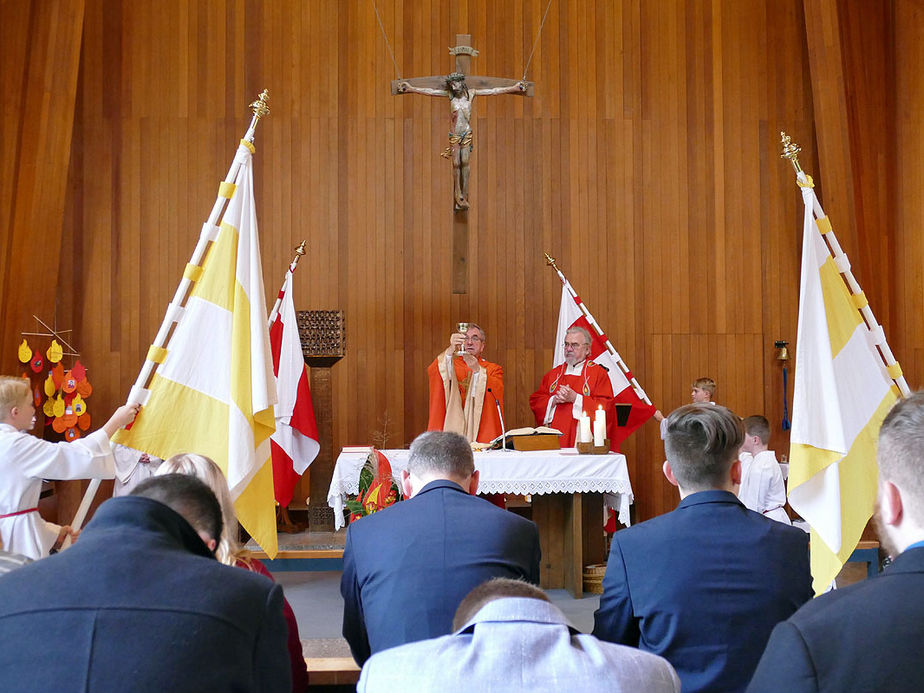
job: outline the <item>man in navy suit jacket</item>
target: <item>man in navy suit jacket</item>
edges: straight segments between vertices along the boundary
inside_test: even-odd
[[[924,666],[921,662],[921,645],[924,640],[924,448],[924,392],[899,402],[885,419],[880,430],[878,450],[879,477],[877,510],[874,519],[883,545],[895,559],[880,576],[818,597],[774,629],[748,691],[785,691],[789,693],[824,691],[924,691]]]
[[[411,445],[407,471],[402,472],[402,485],[406,500],[351,524],[346,534],[341,592],[344,599],[343,634],[360,666],[372,654],[386,648],[451,633],[454,610],[472,588],[493,577],[506,577],[538,583],[540,553],[538,531],[533,523],[475,496],[479,480],[468,440],[455,433],[432,431],[419,435]]]
[[[0,682],[2,690],[56,693],[107,691],[198,693],[202,691],[242,691],[289,693],[292,689],[281,588],[263,576],[219,563],[212,555],[222,528],[221,509],[213,492],[201,481],[189,475],[173,474],[147,479],[129,495],[104,502],[72,548],[8,573],[0,579]]]
[[[614,534],[593,634],[603,640],[635,646],[666,658],[679,674],[684,692],[742,690],[748,683],[774,626],[792,614],[812,596],[807,535],[801,530],[779,523],[747,509],[734,495],[742,472],[737,456],[744,437],[738,417],[722,406],[694,404],[676,409],[668,419],[665,441],[667,459],[662,468],[668,480],[680,490],[681,502],[674,511]]]

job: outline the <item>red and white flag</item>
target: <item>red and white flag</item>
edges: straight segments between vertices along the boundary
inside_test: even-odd
[[[654,414],[656,408],[652,405],[632,374],[625,366],[606,335],[563,275],[559,272],[563,285],[562,294],[553,361],[553,366],[558,366],[565,362],[563,345],[567,330],[573,327],[583,327],[590,333],[592,341],[590,358],[598,364],[606,368],[611,382],[615,403],[632,405],[625,425],[621,426],[617,424],[615,406],[608,425],[608,433],[612,450],[618,451],[622,442]]]
[[[308,377],[297,326],[296,315],[292,298],[292,285],[293,267],[289,267],[275,307],[270,317],[270,340],[278,398],[275,413],[276,430],[271,437],[272,459],[275,499],[283,508],[291,502],[295,485],[319,452],[318,431],[309,386]]]

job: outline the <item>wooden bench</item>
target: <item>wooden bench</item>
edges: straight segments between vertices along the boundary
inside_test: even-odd
[[[359,681],[360,669],[352,657],[323,657],[313,658],[305,657],[308,672],[309,686],[336,685],[354,685]]]
[[[876,577],[879,573],[879,549],[880,545],[878,541],[872,540],[861,540],[851,555],[847,560],[849,562],[863,562],[867,563],[867,577],[870,578]]]
[[[275,559],[270,560],[264,551],[250,551],[246,552],[250,557],[260,560],[270,572],[306,571],[325,570],[342,570],[343,549],[292,549],[278,551]]]

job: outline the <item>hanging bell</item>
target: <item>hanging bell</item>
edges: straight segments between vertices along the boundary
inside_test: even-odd
[[[779,350],[778,351],[776,359],[780,361],[788,361],[790,357],[787,346],[788,346],[788,342],[783,340],[776,340],[774,344],[775,348]]]

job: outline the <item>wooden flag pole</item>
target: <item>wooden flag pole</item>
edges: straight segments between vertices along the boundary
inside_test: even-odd
[[[148,393],[146,388],[159,362],[151,357],[164,353],[166,340],[174,324],[180,320],[196,275],[201,272],[200,264],[211,242],[216,238],[219,228],[217,224],[231,195],[221,195],[233,182],[242,163],[240,157],[236,156],[219,190],[219,194],[207,221],[202,227],[199,239],[172,301],[168,306],[164,320],[147,355],[138,377],[129,394],[127,403],[145,405]],[[250,105],[253,115],[247,131],[241,142],[252,150],[256,127],[262,117],[269,113],[268,100],[268,91],[264,89],[257,99]],[[91,479],[71,526],[73,531],[79,531],[101,484],[101,479]],[[62,548],[69,546],[71,542],[68,536],[62,544]]]

